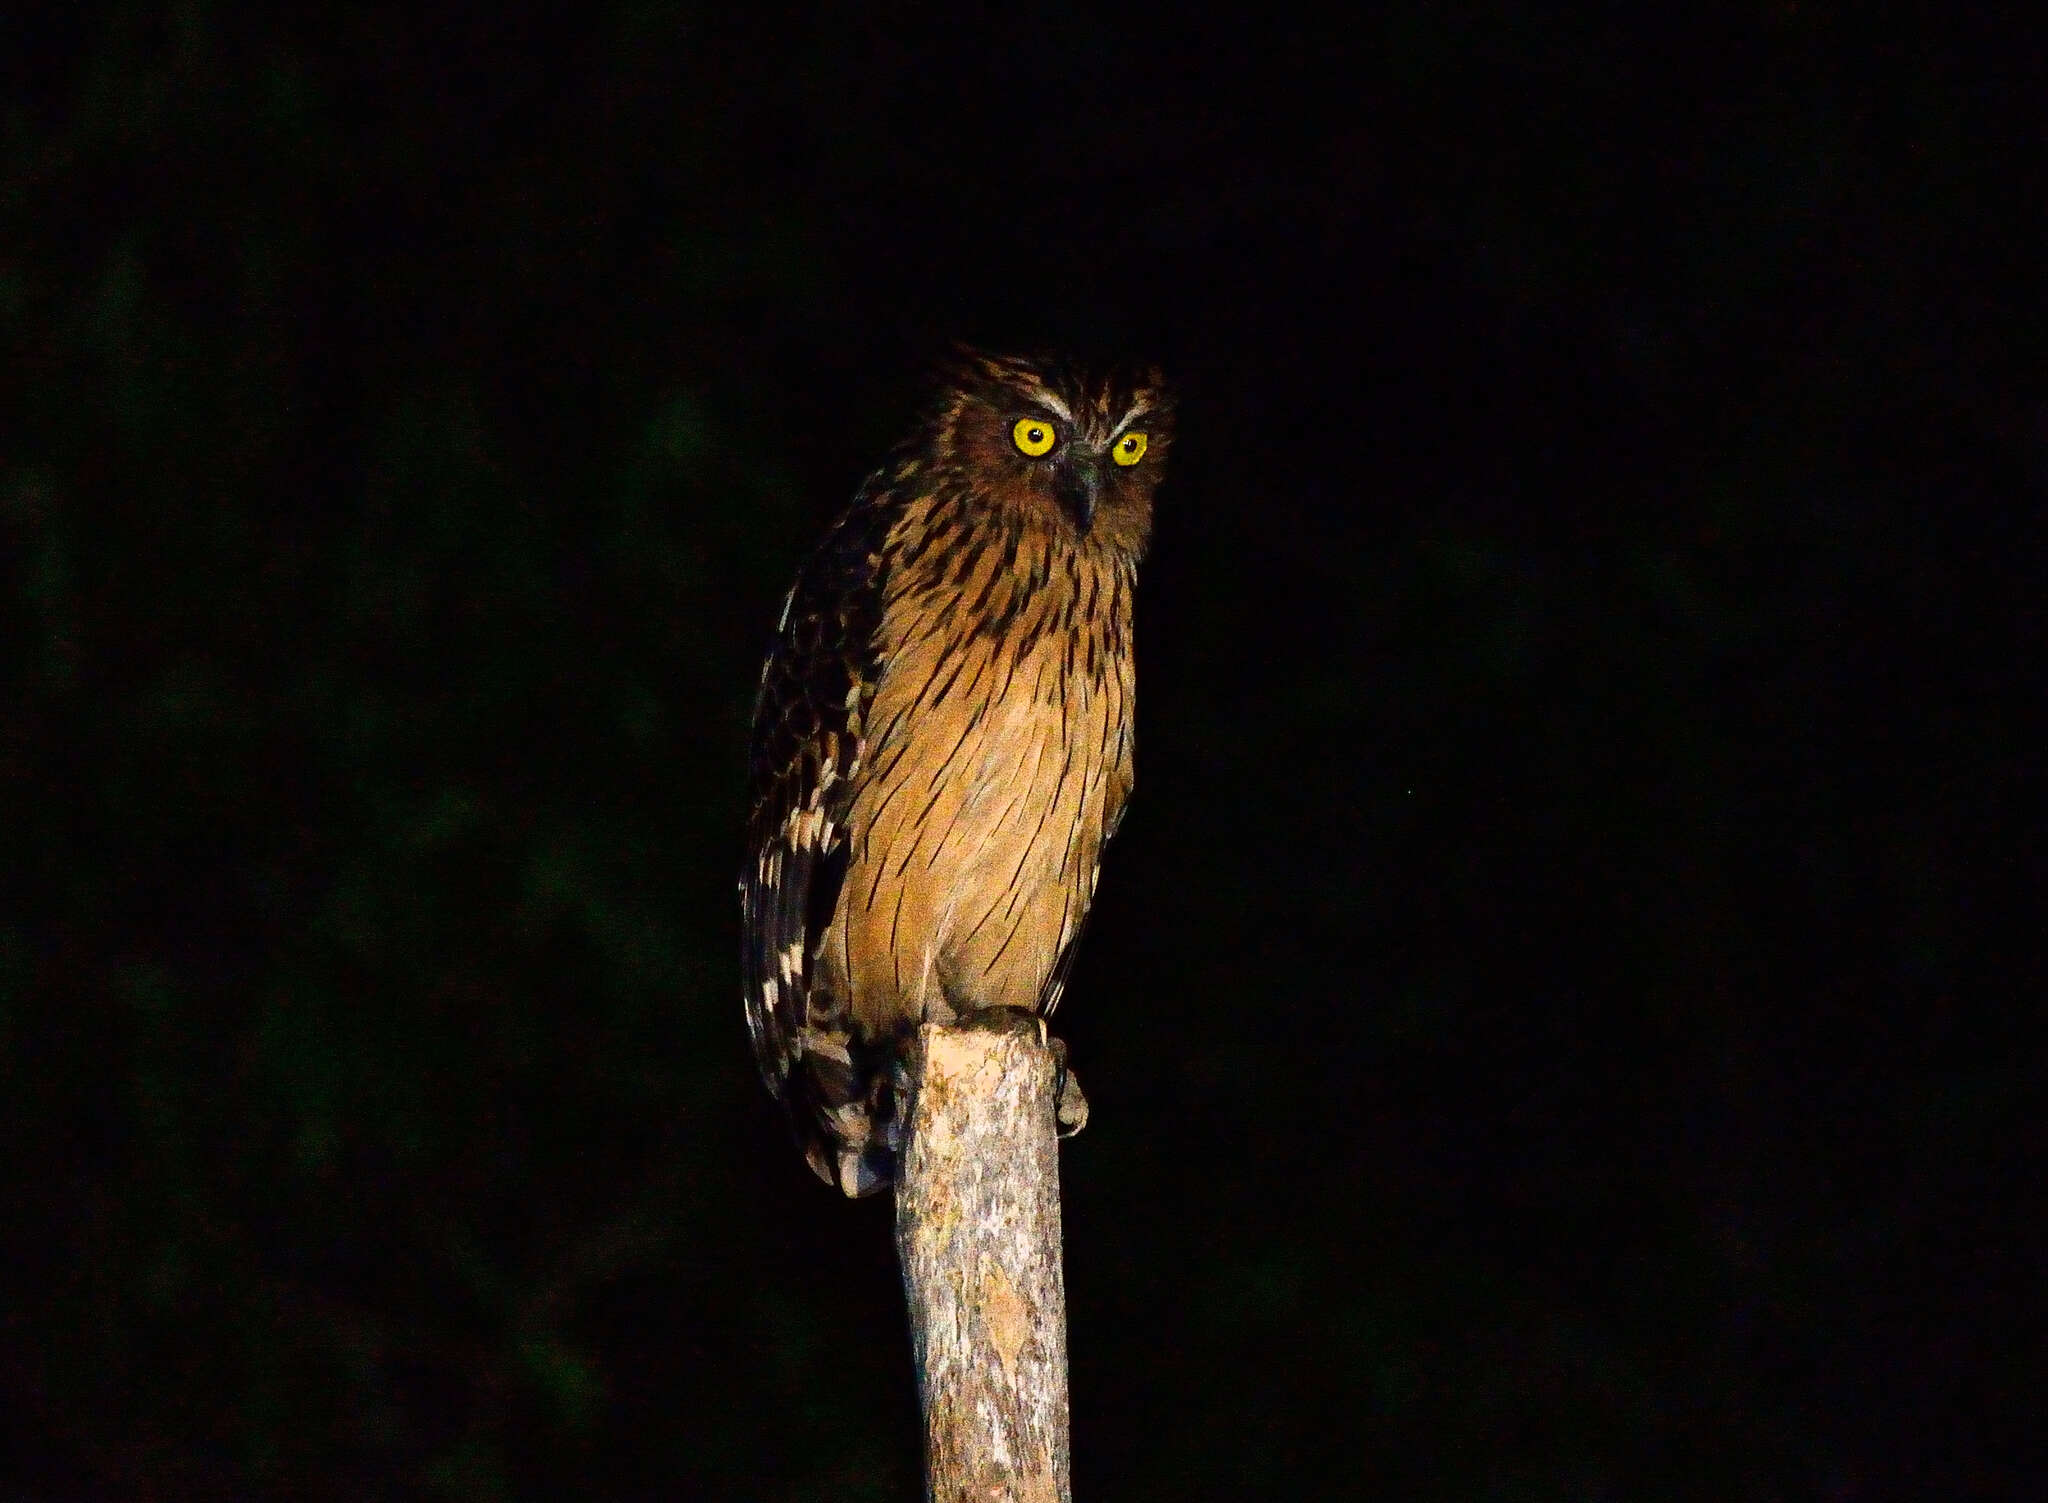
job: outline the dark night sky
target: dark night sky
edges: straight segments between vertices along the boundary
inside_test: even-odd
[[[904,426],[953,339],[1156,358],[1182,388],[1181,431],[1141,594],[1140,782],[1061,1019],[1095,1115],[1064,1153],[1078,1493],[1085,1498],[1911,1499],[2035,1495],[2044,1364],[2038,823],[2043,488],[2048,488],[2039,34],[1952,14],[1779,1],[1686,15],[1610,7],[1396,4],[1316,26],[1264,13],[645,4],[38,7],[0,59],[0,1113],[0,1498],[915,1498],[915,1404],[883,1203],[844,1204],[810,1180],[753,1076],[738,1008],[735,903],[745,718],[767,627],[795,562]]]

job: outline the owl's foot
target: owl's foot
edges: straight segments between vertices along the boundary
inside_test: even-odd
[[[1042,1037],[1052,1052],[1056,1068],[1055,1085],[1056,1118],[1059,1137],[1073,1137],[1085,1127],[1089,1116],[1089,1107],[1077,1077],[1068,1065],[1068,1048],[1064,1040],[1050,1035],[1043,1017],[1038,1017],[1038,1023]]]
[[[1055,1065],[1055,1106],[1059,1137],[1070,1137],[1081,1131],[1089,1119],[1089,1106],[1076,1077],[1067,1064],[1067,1046],[1065,1041],[1050,1034],[1044,1016],[1032,1010],[1007,1006],[978,1009],[960,1017],[960,1024],[1000,1032],[1034,1031],[1053,1054]]]
[[[1065,1041],[1054,1039],[1057,1066],[1056,1091],[1056,1115],[1059,1137],[1071,1137],[1077,1134],[1086,1126],[1089,1116],[1089,1106],[1076,1075],[1067,1067]]]
[[[1036,1034],[1043,1040],[1047,1039],[1044,1020],[1037,1012],[1026,1008],[1003,1005],[975,1008],[960,1008],[956,1010],[956,1026],[997,1033]]]

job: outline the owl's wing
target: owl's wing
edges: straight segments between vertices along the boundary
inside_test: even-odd
[[[755,707],[749,761],[750,795],[748,854],[740,879],[745,1010],[757,1065],[770,1091],[785,1103],[808,1139],[819,1125],[806,1120],[819,1104],[793,1099],[795,1067],[810,1052],[813,1070],[843,1041],[847,1000],[814,995],[816,960],[845,873],[849,847],[845,819],[864,752],[862,721],[876,675],[874,643],[881,612],[883,546],[893,512],[887,496],[872,494],[870,485],[806,563],[788,597],[763,672]]]

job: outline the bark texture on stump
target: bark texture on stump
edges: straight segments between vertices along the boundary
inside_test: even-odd
[[[896,1235],[908,1303],[927,1447],[927,1498],[939,1503],[1070,1503],[1069,1412],[1055,1111],[1056,1063],[1036,1019],[1019,1019],[1015,1027],[922,1028],[905,1156],[896,1190]]]

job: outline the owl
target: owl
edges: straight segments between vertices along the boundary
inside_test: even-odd
[[[892,1184],[906,1111],[906,1051],[922,1022],[955,1023],[998,1010],[1043,1018],[1057,1006],[1097,884],[1101,854],[1122,817],[1134,778],[1133,591],[1173,430],[1173,405],[1157,371],[1100,371],[1061,361],[966,354],[914,432],[864,484],[796,577],[762,673],[750,741],[748,851],[740,882],[745,1012],[756,1060],[769,1090],[785,1105],[811,1168],[850,1197]],[[1060,1126],[1076,1132],[1087,1109],[1061,1057]]]

